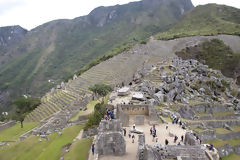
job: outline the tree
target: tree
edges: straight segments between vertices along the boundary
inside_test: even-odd
[[[39,105],[40,105],[40,100],[36,98],[30,98],[32,97],[27,98],[23,97],[21,97],[17,99],[12,103],[16,106],[15,119],[21,122],[21,128],[23,128],[23,122],[26,115],[33,110]]]
[[[101,83],[97,83],[99,84],[96,84],[92,86],[89,87],[90,92],[91,91],[96,95],[101,95],[99,96],[105,97],[107,94],[113,90],[111,86],[109,85],[108,85]]]

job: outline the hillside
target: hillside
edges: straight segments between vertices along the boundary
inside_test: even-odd
[[[225,76],[237,79],[237,83],[240,84],[240,54],[234,53],[231,48],[227,46],[221,41],[217,39],[212,39],[214,40],[203,42],[202,44],[196,45],[192,47],[188,47],[182,50],[183,51],[176,52],[176,55],[183,58],[184,59],[195,59],[202,62],[212,68],[220,70]]]
[[[240,35],[240,11],[239,9],[223,5],[209,4],[208,5],[198,6],[192,10],[188,12],[185,12],[184,16],[174,25],[167,31],[156,35],[156,39],[172,39],[182,37],[200,35],[208,35],[227,34]]]
[[[175,23],[184,12],[194,8],[190,0],[143,0],[143,1],[109,7],[100,7],[93,10],[89,15],[76,18],[72,20],[56,20],[42,25],[28,32],[23,40],[12,48],[5,56],[14,57],[3,66],[0,70],[0,110],[10,104],[10,100],[22,94],[29,94],[35,96],[40,96],[54,86],[70,76],[92,60],[103,55],[108,51],[112,50],[116,53],[124,50],[125,47],[121,50],[115,49],[121,46],[128,46],[142,41],[150,36],[167,28],[171,24]]]
[[[9,26],[7,27],[0,27],[0,67],[10,59],[13,58],[10,56],[5,54],[12,48],[10,47],[12,47],[20,42],[25,36],[27,32],[28,31],[19,26]]]

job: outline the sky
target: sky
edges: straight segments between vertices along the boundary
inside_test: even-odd
[[[44,23],[57,19],[72,19],[80,16],[87,15],[90,11],[99,6],[109,6],[119,4],[123,4],[134,1],[139,1],[137,0],[0,0],[0,27],[5,26],[15,25],[19,25],[26,29],[30,30]],[[223,4],[235,7],[240,9],[240,0],[192,0],[194,7],[201,4],[214,3]]]

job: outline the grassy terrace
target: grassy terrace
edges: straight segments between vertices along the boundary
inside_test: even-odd
[[[5,129],[1,131],[0,132],[0,141],[17,140],[18,140],[21,135],[32,129],[36,127],[39,123],[30,122],[27,122],[23,123],[23,128],[21,128],[21,124],[19,123],[18,123],[15,125],[9,128]]]
[[[86,160],[88,157],[88,152],[90,148],[92,143],[92,139],[91,138],[89,139],[83,139],[76,141],[71,145],[70,150],[67,154],[64,155],[64,160],[78,160],[76,159],[82,160]]]
[[[240,132],[240,126],[231,126],[233,130],[233,131],[228,130],[224,128],[216,128],[216,133],[219,134],[225,134],[235,132]]]
[[[94,106],[98,103],[99,103],[99,100],[94,100],[96,101],[91,101],[89,104],[88,102],[87,109],[86,111],[81,111],[79,112],[70,119],[72,121],[73,121],[77,120],[79,116],[87,115],[91,114],[94,110]]]
[[[216,112],[212,114],[217,117],[218,116],[224,116],[233,115],[234,113],[234,111],[230,111],[226,112]]]
[[[42,139],[42,142],[39,141],[40,138],[36,136],[32,136],[20,142],[15,143],[9,146],[5,146],[1,148],[0,149],[0,160],[16,160],[14,159],[21,160],[45,160],[49,159],[54,160],[59,160],[60,156],[62,153],[62,147],[67,144],[72,142],[73,140],[78,134],[83,127],[84,126],[76,125],[76,126],[72,126],[62,131],[62,135],[60,136],[59,137],[57,133],[54,133],[48,136],[49,140]],[[78,154],[81,155],[82,152],[85,152],[84,150],[79,150]],[[90,149],[86,146],[83,146],[87,149]]]
[[[240,155],[234,154],[236,153],[232,153],[227,156],[221,158],[221,160],[239,160],[240,159]]]
[[[228,144],[233,147],[233,146],[237,146],[240,145],[240,138],[236,138],[238,139],[233,139],[225,141],[218,139],[212,140],[205,143],[212,144],[215,146],[213,147],[221,147],[227,144]]]

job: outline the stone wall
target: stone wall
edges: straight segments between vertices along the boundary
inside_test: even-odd
[[[203,123],[204,122],[188,122],[187,125],[193,127],[191,128],[196,128],[200,126],[204,126],[208,128],[219,128],[224,127],[225,123],[226,124],[230,126],[240,125],[240,121],[238,120],[229,120],[225,121],[207,121]]]
[[[15,125],[16,123],[16,121],[10,121],[5,123],[4,123],[0,125],[0,131],[4,129],[9,128]]]
[[[186,133],[185,137],[187,145],[175,146],[177,145],[169,146],[164,146],[160,145],[160,144],[153,147],[148,145],[145,145],[145,138],[144,134],[140,134],[138,138],[138,150],[137,159],[140,160],[155,160],[172,159],[191,160],[204,160],[208,159],[205,153],[205,150],[206,148],[193,142],[194,140],[191,133],[188,133],[188,136]]]
[[[144,115],[135,115],[134,118],[134,124],[139,125],[144,125],[144,121],[145,119]]]
[[[214,130],[205,130],[201,132],[198,134],[198,135],[200,139],[204,142],[211,140],[216,139],[216,131]]]
[[[147,115],[149,114],[148,105],[120,105],[122,108],[123,112],[129,115]]]
[[[187,145],[193,146],[198,145],[200,145],[200,143],[197,139],[196,141],[196,138],[192,133],[188,132],[185,134],[185,137],[184,144]]]
[[[117,111],[116,116],[118,120],[119,118],[122,123],[122,126],[126,127],[129,126],[129,115],[123,112],[122,107],[118,105],[117,107]]]
[[[197,113],[207,113],[222,112],[226,112],[230,110],[228,106],[220,104],[211,104],[205,103],[201,103],[199,104],[198,104],[191,106],[191,109]]]
[[[122,155],[126,153],[126,144],[125,140],[123,136],[122,129],[121,121],[119,120],[112,120],[110,121],[102,120],[99,125],[98,130],[98,135],[96,139],[96,147],[95,151],[96,155],[118,155],[118,156]]]
[[[232,147],[228,144],[225,145],[225,146],[217,148],[220,158],[221,157],[227,156],[231,153],[235,153],[239,155],[240,155],[240,145]]]
[[[160,121],[158,116],[158,112],[156,108],[157,107],[151,106],[149,106],[149,124],[152,125],[156,125],[160,123]]]
[[[223,134],[217,134],[216,137],[218,139],[227,140],[231,139],[240,138],[240,132],[231,132],[233,133]]]

